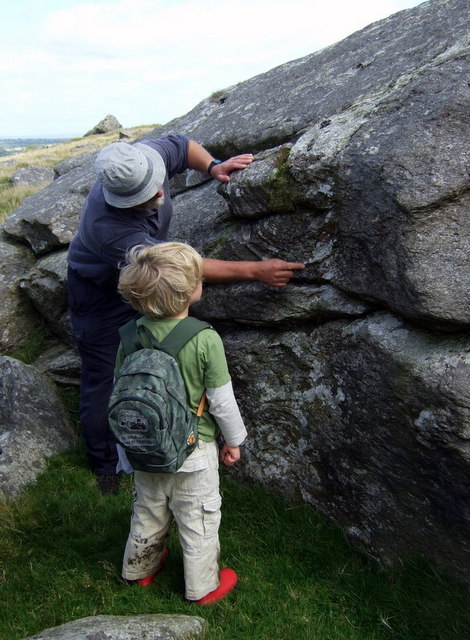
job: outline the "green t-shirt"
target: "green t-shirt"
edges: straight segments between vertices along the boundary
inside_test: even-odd
[[[178,362],[186,387],[188,405],[195,414],[205,388],[215,388],[227,384],[231,379],[228,369],[222,340],[217,332],[211,329],[201,331],[186,344],[180,351],[177,357]],[[138,322],[144,324],[154,335],[159,342],[163,340],[181,319],[168,319],[154,320],[146,317]],[[212,441],[218,433],[217,423],[209,412],[206,406],[198,424],[198,435],[204,441]],[[122,349],[120,346],[117,357],[115,372],[117,373],[122,364],[123,358]]]

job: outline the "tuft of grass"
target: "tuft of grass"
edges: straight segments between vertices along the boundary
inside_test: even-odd
[[[227,98],[227,94],[225,90],[219,90],[214,92],[213,92],[209,98],[209,101],[218,104],[223,104]]]
[[[26,364],[30,364],[34,362],[45,349],[47,345],[48,341],[51,337],[51,331],[42,325],[29,335],[28,339],[24,343],[8,353],[7,355]]]
[[[209,625],[203,640],[273,640],[463,640],[467,638],[470,621],[469,593],[466,588],[436,573],[419,559],[387,572],[354,551],[337,528],[325,522],[320,515],[307,505],[290,505],[259,487],[247,486],[222,476],[223,512],[221,531],[222,566],[232,566],[239,575],[239,584],[233,593],[216,605],[202,609],[183,600],[182,556],[175,530],[169,540],[170,553],[166,566],[153,587],[144,589],[129,585],[120,578],[121,558],[128,532],[132,493],[131,479],[126,477],[117,496],[100,496],[81,447],[52,458],[37,483],[16,499],[0,506],[0,599],[3,604],[0,615],[0,640],[16,640],[71,620],[94,615],[133,615],[155,613],[198,615],[207,619]]]
[[[37,184],[33,186],[13,186],[8,182],[2,182],[0,185],[0,223],[4,222],[7,216],[17,208],[20,206],[24,199],[40,191],[47,184]]]

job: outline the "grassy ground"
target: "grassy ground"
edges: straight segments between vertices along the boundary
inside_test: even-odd
[[[82,154],[95,151],[110,143],[119,139],[119,130],[106,134],[94,135],[76,139],[44,147],[33,148],[21,153],[8,156],[0,157],[0,224],[4,222],[7,216],[20,205],[23,199],[39,191],[45,185],[38,185],[34,187],[11,186],[9,180],[12,174],[17,170],[26,166],[53,167],[60,162]],[[132,128],[136,138],[154,129],[156,125],[145,125]]]
[[[201,608],[184,600],[181,554],[175,531],[170,540],[170,553],[165,569],[152,588],[144,589],[129,585],[120,578],[121,554],[127,536],[132,495],[130,478],[126,478],[121,492],[116,496],[100,496],[80,448],[52,459],[37,484],[12,503],[0,507],[0,640],[15,640],[74,619],[101,614],[128,615],[159,613],[202,615],[209,623],[206,640],[468,640],[470,625],[469,591],[418,561],[391,571],[383,571],[374,563],[351,549],[338,529],[328,524],[309,506],[292,506],[256,487],[246,487],[224,477],[222,485],[224,503],[221,533],[222,565],[233,567],[239,574],[239,585],[227,599],[212,607]]]

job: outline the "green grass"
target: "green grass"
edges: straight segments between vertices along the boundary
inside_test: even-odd
[[[45,349],[49,340],[52,339],[52,332],[42,323],[36,330],[32,331],[26,340],[20,345],[6,354],[11,357],[21,361],[27,364],[31,364]]]
[[[24,199],[40,191],[45,185],[27,186],[11,186],[4,181],[0,186],[0,223],[4,222],[8,215],[20,206]]]
[[[374,563],[351,549],[337,528],[327,523],[307,505],[293,506],[257,487],[248,487],[223,477],[222,488],[224,502],[221,532],[222,566],[232,566],[239,574],[239,584],[233,593],[215,606],[202,609],[183,600],[182,554],[174,531],[170,539],[170,554],[165,569],[149,590],[130,586],[120,578],[121,557],[128,531],[132,491],[130,478],[125,478],[123,489],[117,496],[101,497],[96,488],[94,478],[87,468],[81,448],[53,458],[37,483],[12,502],[0,506],[0,640],[16,640],[71,620],[94,615],[132,615],[154,613],[202,615],[209,624],[204,640],[465,640],[470,626],[469,590],[438,573],[419,560],[391,571],[383,571]]]

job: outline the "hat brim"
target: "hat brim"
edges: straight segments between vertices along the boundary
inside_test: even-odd
[[[140,205],[154,197],[158,190],[162,188],[166,175],[166,168],[160,154],[148,145],[143,143],[135,143],[135,145],[147,158],[151,172],[148,179],[142,189],[137,192],[130,195],[118,195],[110,191],[103,187],[103,192],[106,202],[110,205],[119,208],[129,208]]]

